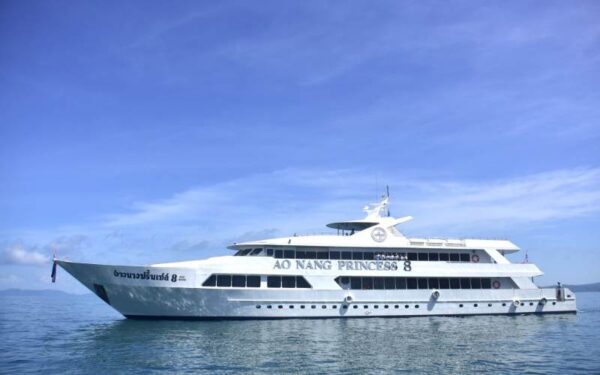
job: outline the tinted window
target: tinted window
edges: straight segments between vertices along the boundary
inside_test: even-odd
[[[361,278],[359,277],[352,277],[351,280],[351,288],[354,289],[361,289]]]
[[[214,275],[212,275],[201,285],[206,286],[215,286],[216,284],[216,276]]]
[[[470,279],[466,278],[462,278],[461,280],[460,278],[461,289],[470,289]]]
[[[260,283],[261,279],[260,276],[249,275],[246,279],[247,287],[260,287]]]
[[[408,278],[406,279],[407,285],[407,289],[417,289],[417,282],[415,278]]]
[[[395,278],[391,277],[387,277],[386,279],[385,277],[385,289],[395,289]]]
[[[279,276],[268,276],[267,279],[267,286],[270,288],[280,288],[281,286],[281,277]]]
[[[439,254],[437,253],[429,253],[429,260],[432,261],[438,261],[439,259]]]
[[[373,289],[373,279],[369,277],[363,277],[362,280],[362,289]]]
[[[245,287],[246,281],[246,279],[245,275],[233,275],[232,280],[232,286],[235,287]]]
[[[281,250],[275,250],[275,258],[283,258],[283,251]]]
[[[217,286],[222,287],[230,287],[231,285],[231,276],[229,275],[218,275],[217,278]]]
[[[306,254],[306,259],[316,259],[316,252],[314,251],[307,251]]]
[[[284,258],[291,259],[295,258],[295,251],[293,250],[284,250]]]
[[[448,253],[440,253],[439,256],[439,260],[442,261],[447,261],[449,260],[449,256]]]
[[[428,284],[427,279],[423,278],[419,278],[418,281],[418,288],[421,289],[428,289]]]
[[[451,278],[450,281],[450,288],[453,289],[460,289],[460,280],[456,278]]]
[[[440,277],[439,282],[440,289],[449,289],[449,282],[447,278],[441,278]]]
[[[266,255],[269,256],[273,256],[274,251],[272,250],[274,249],[266,249]]]
[[[459,261],[460,259],[459,254],[455,253],[451,253],[450,256],[450,261]]]
[[[327,251],[319,251],[321,252],[317,252],[317,259],[328,259],[328,255],[329,255]]]
[[[306,259],[306,256],[305,251],[297,250],[296,253],[296,258],[299,259]]]
[[[353,253],[353,259],[356,260],[362,260],[363,258],[363,253],[361,252],[356,251],[354,252]]]
[[[330,252],[330,259],[340,259],[340,252],[335,251],[331,251],[333,252]]]
[[[396,289],[406,289],[406,279],[404,278],[396,278]]]
[[[481,287],[481,280],[478,278],[471,278],[471,288],[474,289],[480,289]]]
[[[341,258],[346,260],[351,259],[352,254],[350,253],[352,252],[348,252],[344,251],[345,252],[341,252]]]
[[[429,281],[429,287],[432,289],[438,289],[439,287],[439,283],[437,278],[430,278]]]
[[[365,252],[363,255],[364,259],[367,260],[373,260],[374,258],[374,253],[372,252]]]
[[[250,254],[251,255],[257,255],[261,253],[262,252],[262,248],[256,248],[258,249],[254,249]]]
[[[297,276],[296,279],[296,287],[299,288],[311,288],[311,285],[306,281],[304,277],[300,276]]]
[[[295,280],[296,280],[295,276],[283,276],[282,279],[282,287],[285,288],[295,288]]]
[[[417,253],[408,253],[408,260],[417,260],[418,258]]]
[[[481,280],[481,284],[483,289],[490,289],[491,287],[491,280],[486,278],[482,279]]]
[[[243,256],[244,254],[244,256],[249,254],[252,250],[253,249],[245,249],[242,254]]]
[[[379,277],[375,277],[374,280],[374,289],[384,289],[384,278]]]
[[[469,254],[465,253],[461,253],[460,256],[460,261],[463,262],[468,262],[470,261],[470,257]]]
[[[418,256],[418,260],[421,261],[427,261],[428,259],[428,253],[419,253]]]

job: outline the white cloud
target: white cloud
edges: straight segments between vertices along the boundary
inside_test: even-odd
[[[23,244],[18,243],[16,244],[10,245],[4,248],[1,253],[0,259],[3,264],[30,265],[45,265],[50,261],[50,257],[41,253],[34,249],[30,249],[26,248]]]

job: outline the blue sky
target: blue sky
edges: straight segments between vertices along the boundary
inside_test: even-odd
[[[224,246],[235,240],[325,231],[326,222],[363,216],[360,208],[391,185],[393,215],[413,215],[416,220],[399,228],[409,235],[507,237],[528,251],[530,259],[547,272],[538,283],[600,281],[600,19],[600,3],[592,1],[431,2],[423,1],[366,2],[210,2],[2,1],[0,9],[0,288],[49,288],[50,254],[81,261],[134,264],[197,258],[228,253]],[[78,292],[82,289],[62,271],[56,288]],[[524,252],[511,258],[521,262]]]

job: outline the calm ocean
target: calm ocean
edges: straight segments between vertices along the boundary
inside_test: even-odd
[[[94,296],[57,295],[14,296],[0,295],[0,373],[57,373],[94,374],[113,373],[144,374],[163,371],[170,373],[376,373],[402,372],[411,373],[521,373],[600,374],[600,293],[577,293],[579,311],[578,315],[447,317],[328,320],[239,321],[205,322],[149,321],[127,321]]]

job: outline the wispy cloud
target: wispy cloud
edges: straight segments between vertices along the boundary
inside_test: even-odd
[[[1,264],[10,265],[8,264],[17,265],[46,265],[50,260],[49,256],[40,252],[34,248],[28,248],[24,245],[20,243],[16,243],[4,247],[0,253],[0,260]]]

